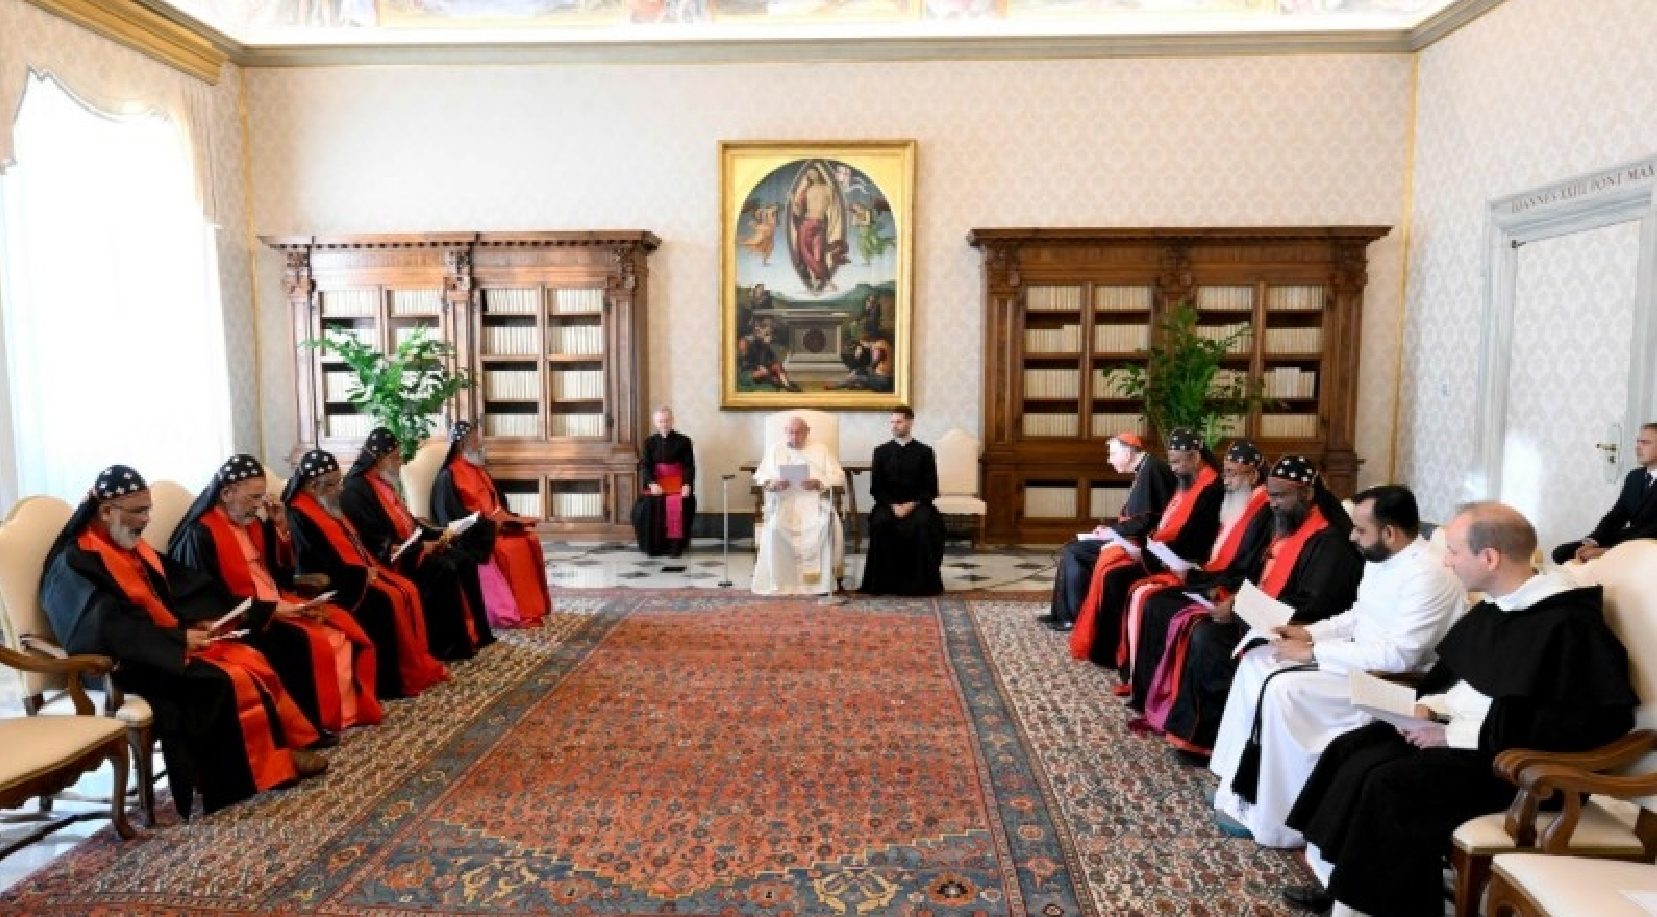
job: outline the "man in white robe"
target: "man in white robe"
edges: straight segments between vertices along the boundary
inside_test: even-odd
[[[1234,836],[1249,836],[1266,847],[1298,847],[1304,843],[1299,833],[1285,826],[1285,819],[1326,744],[1371,720],[1350,703],[1348,673],[1354,670],[1397,673],[1426,669],[1433,660],[1433,649],[1465,607],[1465,592],[1440,555],[1419,536],[1419,513],[1413,493],[1402,487],[1382,485],[1354,496],[1352,540],[1367,561],[1354,605],[1344,613],[1307,626],[1290,625],[1276,629],[1279,640],[1251,649],[1241,660],[1228,697],[1210,767],[1220,778],[1214,801],[1222,831]],[[1259,729],[1258,750],[1248,749],[1254,729]]]
[[[797,415],[787,421],[785,440],[769,448],[755,473],[755,482],[765,489],[765,523],[756,536],[759,547],[751,587],[755,594],[832,594],[843,563],[843,536],[841,523],[830,496],[830,488],[845,486],[845,475],[837,459],[823,444],[806,442],[810,427]]]

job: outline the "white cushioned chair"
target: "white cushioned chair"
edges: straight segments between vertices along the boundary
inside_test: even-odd
[[[1540,917],[1545,914],[1560,917],[1649,917],[1651,912],[1628,898],[1624,892],[1657,896],[1657,865],[1530,853],[1509,853],[1495,857],[1486,913],[1492,917]]]
[[[166,553],[169,539],[195,499],[195,494],[191,493],[180,484],[170,480],[159,480],[150,483],[152,507],[149,519],[142,536],[149,545],[160,553]]]
[[[975,517],[972,542],[975,549],[982,546],[988,504],[979,497],[979,462],[981,447],[978,439],[960,428],[951,428],[934,445],[939,483],[940,496],[934,501],[934,508],[947,518]]]
[[[800,416],[809,427],[806,442],[822,444],[838,461],[840,457],[839,423],[836,415],[816,410],[798,409],[773,413],[766,418],[762,457],[776,444],[786,439],[786,426],[791,417]],[[752,492],[754,498],[753,529],[755,533],[754,550],[758,550],[758,534],[764,522],[764,490],[753,485]],[[851,484],[848,477],[847,487],[834,489],[831,494],[835,511],[842,521],[846,519],[844,497]],[[854,545],[854,554],[861,546]]]
[[[431,490],[450,444],[441,440],[434,440],[421,445],[414,457],[403,465],[400,472],[406,502],[411,514],[420,519],[430,520]]]
[[[74,511],[66,502],[51,496],[33,496],[18,502],[0,529],[0,603],[7,648],[28,656],[61,660],[67,656],[59,646],[38,597],[46,553]],[[149,704],[140,696],[120,692],[106,679],[104,691],[85,692],[96,708],[122,725],[132,748],[138,800],[147,825],[154,825],[153,780],[153,715]],[[75,715],[79,709],[73,695],[81,688],[66,678],[61,669],[20,671],[25,711],[32,715]]]
[[[1549,854],[1651,863],[1657,855],[1657,794],[1657,689],[1657,541],[1642,540],[1625,543],[1571,572],[1577,583],[1604,587],[1606,620],[1628,651],[1632,679],[1641,703],[1636,716],[1636,731],[1602,748],[1578,753],[1552,753],[1513,748],[1496,756],[1496,769],[1522,790],[1508,811],[1479,817],[1462,825],[1452,836],[1451,862],[1456,874],[1455,903],[1457,917],[1476,916],[1482,888],[1498,855],[1536,849]],[[1557,793],[1563,797],[1561,812],[1538,812],[1539,802]],[[1555,869],[1551,866],[1533,869],[1536,875],[1552,875]],[[1599,914],[1605,911],[1549,911],[1561,914]]]

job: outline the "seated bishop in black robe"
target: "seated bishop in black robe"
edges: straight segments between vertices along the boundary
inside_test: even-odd
[[[1449,717],[1440,740],[1422,739],[1427,748],[1411,744],[1391,725],[1377,722],[1339,737],[1325,749],[1286,821],[1309,842],[1308,859],[1335,901],[1374,917],[1408,917],[1443,913],[1442,861],[1454,830],[1468,819],[1507,808],[1517,790],[1492,770],[1495,755],[1510,748],[1579,752],[1617,739],[1631,727],[1638,700],[1631,686],[1626,650],[1604,620],[1602,587],[1580,588],[1558,572],[1536,575],[1497,599],[1481,602],[1454,624],[1436,649],[1438,662],[1416,689],[1422,704]],[[1473,582],[1454,561],[1468,553],[1457,541],[1457,518],[1450,526],[1448,561],[1469,588],[1488,590],[1495,584]],[[1517,555],[1527,572],[1535,534]],[[1480,700],[1489,701],[1482,721],[1476,716]]]
[[[1109,447],[1112,465],[1122,472],[1132,471],[1134,476],[1118,518],[1110,527],[1125,538],[1138,541],[1154,530],[1177,488],[1178,479],[1165,461],[1143,450],[1142,441],[1134,434],[1121,434],[1111,440]],[[1089,588],[1097,559],[1107,543],[1099,540],[1075,539],[1061,547],[1049,613],[1037,620],[1053,628],[1068,631],[1072,628]]]
[[[322,738],[284,689],[278,676],[258,651],[235,639],[203,644],[201,627],[230,611],[236,603],[211,580],[154,551],[138,537],[148,504],[147,485],[134,469],[118,465],[105,470],[48,552],[39,597],[61,646],[70,654],[105,654],[118,662],[112,677],[118,687],[143,697],[150,704],[177,812],[187,819],[192,813],[194,792],[199,789],[207,813],[326,769],[326,760],[302,749]],[[256,608],[245,622],[251,627],[263,626]],[[119,509],[128,500],[146,510]],[[118,507],[105,519],[105,506]]]
[[[939,492],[936,462],[932,448],[911,438],[906,441],[892,440],[877,447],[872,455],[870,492],[874,503],[868,518],[870,542],[860,589],[861,593],[932,597],[944,592],[940,572],[945,540],[944,520],[933,504]]]
[[[694,448],[690,438],[671,428],[671,413],[666,414],[668,431],[653,433],[643,444],[639,466],[641,494],[633,507],[631,517],[641,552],[649,556],[671,555],[678,558],[689,544],[697,503],[694,491],[696,471]],[[652,484],[661,489],[660,493],[651,492]]]

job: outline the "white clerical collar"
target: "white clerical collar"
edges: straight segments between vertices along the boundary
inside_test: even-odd
[[[1137,454],[1129,470],[1130,473],[1137,474],[1145,460],[1147,453],[1141,452]]]
[[[1489,598],[1497,607],[1506,612],[1528,608],[1549,597],[1576,588],[1576,584],[1560,570],[1535,574],[1517,589],[1507,595]]]
[[[914,441],[913,436],[900,438],[898,437],[894,437],[893,441],[902,446],[906,446]]]

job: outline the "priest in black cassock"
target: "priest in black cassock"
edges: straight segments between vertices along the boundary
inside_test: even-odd
[[[1177,478],[1166,462],[1146,452],[1141,437],[1132,433],[1121,433],[1108,440],[1108,462],[1118,473],[1135,475],[1115,524],[1097,526],[1092,535],[1102,537],[1110,528],[1129,540],[1141,540],[1156,527],[1178,484]],[[1090,586],[1094,566],[1107,541],[1078,537],[1062,547],[1049,613],[1036,619],[1050,628],[1064,632],[1072,631],[1079,610]]]
[[[632,519],[641,552],[649,556],[669,555],[677,559],[690,543],[692,524],[697,510],[694,489],[696,470],[692,440],[673,428],[674,414],[666,405],[657,408],[653,416],[654,433],[643,444],[639,466],[640,484],[644,489],[632,510]]]
[[[944,592],[940,572],[945,539],[943,517],[932,505],[939,493],[936,461],[932,448],[911,438],[914,413],[907,405],[893,409],[889,422],[894,439],[877,447],[872,455],[870,495],[875,503],[869,514],[870,543],[860,589],[862,593],[877,595],[933,596]]]
[[[1308,840],[1307,861],[1326,888],[1288,888],[1284,896],[1301,908],[1388,917],[1437,916],[1443,912],[1442,859],[1454,830],[1469,818],[1503,810],[1517,790],[1492,770],[1495,755],[1512,747],[1562,752],[1590,749],[1616,739],[1632,727],[1638,699],[1632,687],[1626,650],[1604,620],[1602,586],[1579,587],[1560,571],[1537,573],[1530,565],[1537,541],[1534,529],[1515,509],[1490,501],[1465,507],[1446,527],[1446,563],[1466,587],[1490,596],[1455,623],[1437,647],[1438,662],[1418,687],[1416,716],[1438,722],[1405,730],[1380,722],[1349,732],[1328,745],[1286,820]]]
[[[1554,549],[1552,556],[1555,563],[1562,564],[1574,560],[1586,562],[1594,559],[1612,547],[1629,540],[1657,538],[1657,423],[1642,425],[1635,442],[1636,467],[1627,474],[1617,500],[1591,533],[1581,540],[1560,545]]]
[[[47,553],[39,598],[65,651],[108,655],[118,662],[112,678],[122,689],[141,695],[152,708],[176,809],[186,819],[192,812],[194,790],[200,790],[206,812],[325,771],[329,762],[305,748],[322,738],[285,690],[279,678],[259,651],[235,639],[214,639],[213,623],[237,604],[212,581],[154,551],[141,537],[152,506],[147,484],[135,469],[117,464],[104,470]]]

